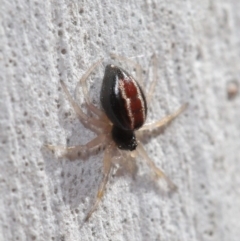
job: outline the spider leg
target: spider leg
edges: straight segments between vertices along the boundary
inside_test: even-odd
[[[92,206],[90,210],[84,219],[83,222],[87,222],[93,213],[96,209],[104,194],[104,193],[106,186],[111,170],[112,165],[111,161],[112,157],[112,146],[110,145],[105,151],[104,155],[103,164],[103,178],[100,185],[98,190],[97,195]]]
[[[156,178],[163,178],[167,183],[171,190],[173,191],[177,189],[177,187],[167,176],[161,169],[156,166],[154,162],[150,159],[145,150],[142,144],[139,141],[137,151],[139,155],[143,157],[146,161],[149,166],[155,175]]]
[[[96,127],[101,128],[101,129],[106,127],[106,122],[101,121],[97,119],[87,116],[81,109],[73,99],[70,94],[64,82],[62,81],[60,81],[62,87],[68,99],[68,100],[76,113],[80,121],[81,122],[87,127],[92,130],[96,131],[94,127]]]
[[[178,116],[187,108],[188,104],[185,104],[178,109],[178,110],[171,114],[158,121],[153,123],[145,124],[139,131],[141,132],[147,130],[152,130],[158,128],[160,128],[168,124]]]
[[[82,77],[78,83],[77,86],[81,85],[81,86],[83,90],[84,98],[87,105],[90,110],[99,117],[101,117],[103,114],[103,112],[97,108],[97,107],[92,104],[89,98],[88,93],[87,84],[87,80],[90,75],[103,61],[103,59],[100,59],[100,60],[93,64]],[[79,88],[75,88],[77,89]]]
[[[147,92],[147,101],[149,105],[153,96],[154,91],[156,87],[158,75],[157,77],[157,59],[155,53],[152,57],[152,62],[151,60],[152,64],[151,64],[153,67],[153,81],[152,81],[148,91]]]
[[[138,169],[138,167],[136,161],[135,154],[138,154],[134,151],[129,152],[129,151],[118,150],[118,155],[116,159],[117,160],[113,159],[112,163],[117,164],[118,164],[118,168],[115,175],[118,176],[123,176],[126,172],[131,175],[132,178],[135,179]]]
[[[84,145],[79,145],[67,147],[63,146],[45,145],[47,148],[55,152],[60,152],[60,156],[68,158],[70,160],[74,160],[78,158],[79,156],[88,154],[90,152],[94,149],[104,146],[106,143],[106,136],[105,134],[101,134],[86,144]]]
[[[132,65],[136,70],[136,75],[137,81],[141,84],[139,85],[143,86],[143,80],[142,71],[142,67],[137,63],[128,58],[121,56],[111,53],[110,55],[112,58],[119,59],[121,61],[127,62],[128,63]]]

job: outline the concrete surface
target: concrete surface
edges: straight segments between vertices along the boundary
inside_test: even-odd
[[[1,152],[0,173],[0,241],[23,240],[88,241],[92,240],[171,241],[205,240],[218,241],[239,241],[240,230],[240,99],[238,91],[240,76],[240,6],[239,0],[193,1],[163,1],[141,0],[121,1],[66,1],[62,0],[42,1],[10,1],[2,0],[0,6],[0,81],[1,85],[0,98],[0,148]],[[103,57],[104,63],[91,78],[89,89],[91,98],[99,105],[99,91],[105,64],[114,62],[110,59],[110,53],[119,54],[139,63],[143,68],[146,86],[152,81],[153,69],[151,62],[152,53],[157,55],[158,80],[153,99],[149,106],[148,122],[157,120],[176,109],[185,102],[189,103],[189,109],[158,136],[152,136],[144,145],[149,155],[153,159],[157,166],[162,167],[171,179],[178,187],[178,191],[171,195],[164,195],[159,191],[158,184],[150,181],[148,168],[138,159],[139,171],[134,181],[129,174],[114,175],[110,178],[104,198],[90,220],[80,228],[83,219],[92,203],[102,176],[101,173],[103,152],[91,155],[84,161],[80,159],[72,162],[60,159],[42,148],[45,143],[60,144],[84,144],[95,136],[79,122],[60,87],[60,79],[64,81],[73,96],[78,80],[93,62]],[[133,67],[125,63],[119,64],[133,74]],[[81,90],[77,91],[78,103],[83,104]]]

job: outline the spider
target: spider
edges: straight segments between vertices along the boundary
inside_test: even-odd
[[[60,81],[61,86],[67,98],[80,121],[88,128],[96,133],[96,137],[84,145],[68,146],[70,147],[47,145],[51,151],[62,150],[64,153],[60,154],[68,159],[75,159],[84,154],[89,153],[95,149],[100,148],[104,149],[103,166],[103,178],[101,182],[95,199],[89,211],[82,222],[87,222],[96,209],[104,194],[105,188],[109,178],[113,165],[113,156],[120,156],[128,163],[128,157],[134,158],[138,155],[144,159],[152,170],[155,178],[163,178],[172,190],[176,189],[175,185],[165,174],[161,169],[157,167],[147,154],[140,140],[144,137],[143,133],[146,131],[152,131],[160,128],[168,124],[186,109],[187,104],[185,104],[173,113],[154,123],[144,125],[147,115],[147,101],[151,100],[153,90],[156,83],[156,74],[146,98],[140,84],[127,72],[121,68],[111,64],[106,66],[101,89],[100,99],[102,110],[98,109],[89,99],[87,87],[87,80],[91,73],[104,61],[101,59],[92,65],[82,77],[78,83],[82,88],[87,109],[91,112],[91,116],[85,114],[71,96],[64,82]],[[120,59],[132,64],[136,67],[136,73],[141,80],[141,69],[140,65],[134,63],[130,60],[120,56],[112,55],[112,57]],[[156,56],[154,58],[156,63]]]

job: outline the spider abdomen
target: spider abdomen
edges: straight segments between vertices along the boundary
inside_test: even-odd
[[[122,69],[113,65],[107,65],[106,67],[102,85],[101,94],[101,103],[104,110],[106,114],[112,123],[120,129],[133,131],[140,128],[144,123],[146,119],[147,111],[147,106],[145,97],[141,88],[137,82],[132,76]]]

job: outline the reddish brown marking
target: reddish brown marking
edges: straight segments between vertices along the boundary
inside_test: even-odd
[[[134,114],[140,111],[142,112],[142,104],[140,99],[138,98],[133,98],[135,99],[131,99],[130,107],[133,114]]]
[[[144,120],[143,119],[143,115],[142,111],[138,111],[140,112],[134,114],[134,128],[137,129],[143,125]]]
[[[127,115],[125,117],[126,123],[132,130],[137,129],[142,126],[145,120],[145,108],[144,103],[142,99],[142,94],[137,84],[133,79],[129,78],[124,78],[120,80],[120,84],[122,87],[121,89],[123,98],[125,102],[125,110]]]
[[[138,92],[136,87],[132,80],[129,80],[123,79],[124,88],[127,98],[133,99],[132,98],[136,96],[137,96]]]

